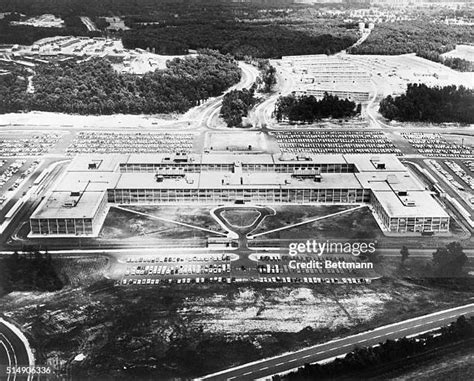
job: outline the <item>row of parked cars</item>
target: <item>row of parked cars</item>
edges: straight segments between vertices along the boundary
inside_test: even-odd
[[[194,278],[170,278],[166,279],[152,278],[143,279],[123,278],[122,281],[117,281],[116,285],[147,285],[170,284],[174,283],[179,284],[186,284],[197,283],[195,284],[204,283],[231,283],[237,280],[235,278],[225,277],[206,277],[208,278],[200,277]]]
[[[466,190],[464,186],[457,181],[454,177],[435,160],[430,160],[430,162],[437,172],[442,176],[454,187],[459,190],[464,191]],[[470,188],[474,190],[474,185],[473,180],[471,176],[466,174],[460,166],[454,162],[450,161],[443,162],[460,177],[469,184]]]
[[[15,174],[19,171],[21,167],[25,164],[26,160],[16,160],[16,161],[9,165],[0,175],[0,188],[2,188],[13,176]]]
[[[282,265],[273,265],[275,266],[267,265],[259,265],[257,268],[259,273],[264,274],[272,274],[291,273],[295,273],[302,274],[300,273],[315,274],[341,274],[346,273],[352,270],[335,269],[325,268],[319,268],[293,269],[289,268],[286,264]]]
[[[369,278],[329,278],[307,277],[272,277],[250,278],[222,277],[201,277],[191,278],[173,278],[163,279],[153,278],[141,279],[125,278],[116,282],[116,285],[147,285],[170,284],[185,284],[216,283],[236,283],[249,282],[272,283],[295,283],[318,284],[371,284],[372,280]]]
[[[337,284],[369,284],[373,281],[369,278],[330,278],[308,277],[262,277],[258,279],[259,282],[268,283],[299,283],[320,284],[324,283]]]
[[[466,173],[466,172],[460,165],[453,161],[444,161],[445,164],[458,176],[467,184],[468,184],[471,190],[474,190],[474,178],[470,175]]]
[[[401,133],[402,136],[419,152],[424,155],[434,157],[438,156],[463,157],[474,157],[474,149],[468,145],[462,144],[462,145],[445,140],[439,133],[429,133],[411,132],[409,133]]]
[[[306,152],[317,153],[393,153],[401,156],[401,151],[392,144],[382,132],[366,131],[315,131],[282,131],[274,132],[275,136],[280,147],[283,152],[296,153]]]
[[[198,264],[194,265],[165,265],[135,266],[126,269],[125,274],[127,276],[154,275],[180,275],[203,274],[209,274],[216,273],[214,274],[229,273],[230,271],[230,263],[223,263],[221,264],[210,264],[202,265]]]
[[[220,261],[230,261],[230,256],[226,254],[204,254],[202,255],[183,255],[167,256],[145,257],[126,257],[126,263],[161,263],[184,262],[197,262]]]
[[[67,154],[72,155],[79,153],[147,153],[166,152],[170,153],[181,152],[191,152],[194,140],[194,134],[181,133],[177,134],[167,133],[126,133],[104,132],[81,132],[78,135],[67,149]]]
[[[0,156],[39,156],[48,152],[57,142],[60,135],[52,133],[53,134],[46,134],[36,135],[25,138],[16,138],[0,139]]]

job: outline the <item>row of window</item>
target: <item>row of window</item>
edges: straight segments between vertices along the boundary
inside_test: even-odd
[[[226,202],[240,200],[258,202],[264,201],[269,202],[326,202],[353,203],[368,202],[370,198],[370,191],[361,189],[355,189],[351,190],[347,189],[146,189],[142,190],[132,189],[110,189],[108,192],[108,198],[109,202],[121,204],[124,203],[154,203],[180,201],[203,202],[203,201],[218,202]]]
[[[321,173],[355,173],[356,169],[354,164],[324,164],[310,163],[286,164],[281,163],[277,164],[242,164],[242,172],[264,172],[291,173],[295,171],[302,170],[320,169]],[[170,169],[168,170],[180,169],[188,173],[199,173],[203,171],[223,171],[232,172],[234,168],[234,164],[175,164],[171,165],[167,164],[120,164],[120,172],[125,173],[153,173],[162,170]]]
[[[45,234],[52,235],[56,234],[81,235],[91,235],[93,232],[93,228],[92,219],[31,219],[30,222],[31,232],[34,234]]]

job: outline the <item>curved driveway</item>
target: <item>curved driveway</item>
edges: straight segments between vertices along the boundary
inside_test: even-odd
[[[20,331],[10,323],[0,318],[0,379],[4,380],[5,379],[9,381],[18,381],[29,380],[28,375],[20,375],[16,376],[12,374],[7,376],[6,372],[6,367],[15,367],[34,366],[34,360],[26,338],[22,335]]]

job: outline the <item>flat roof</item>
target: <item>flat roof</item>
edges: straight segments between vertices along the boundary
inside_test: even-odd
[[[319,164],[346,164],[347,162],[343,155],[337,154],[315,154],[301,153],[297,154],[289,153],[284,153],[282,154],[274,155],[275,163],[284,164],[302,164],[306,163]],[[311,160],[301,160],[305,157]],[[300,160],[297,160],[297,157],[300,157]]]
[[[118,166],[122,161],[126,160],[128,155],[124,154],[90,154],[79,154],[74,157],[66,170],[70,172],[73,171],[100,172],[112,172],[116,170]],[[89,164],[93,164],[97,167],[93,169],[89,168]]]
[[[76,172],[68,171],[62,178],[53,191],[62,191],[66,192],[71,191],[84,191],[88,192],[99,191],[103,191],[109,188],[115,187],[120,176],[120,173],[110,172],[97,172],[93,170],[91,171],[81,172]]]
[[[176,157],[180,157],[175,155],[175,153],[138,153],[136,154],[129,154],[126,160],[119,163],[122,164],[167,164],[165,163],[174,164],[178,164],[173,161]],[[201,154],[186,154],[181,157],[185,157],[189,159],[188,163],[199,163],[201,159]]]
[[[221,153],[215,153],[203,154],[200,161],[204,164],[219,164],[224,163],[228,164],[238,162],[244,164],[273,164],[274,160],[272,154],[255,154],[250,151],[247,153],[237,153],[233,154]]]
[[[354,174],[348,173],[323,174],[321,182],[315,182],[312,178],[300,179],[291,176],[291,174],[285,173],[266,172],[252,173],[233,174],[229,172],[209,172],[199,173],[186,173],[185,178],[166,178],[161,182],[156,182],[154,173],[125,173],[121,174],[115,188],[118,189],[213,189],[244,188],[249,189],[272,188],[286,188],[291,189],[295,188],[308,189],[341,189],[345,188],[358,189],[362,189],[361,185]]]
[[[76,198],[71,197],[71,192],[54,191],[46,197],[32,215],[31,218],[55,219],[80,218],[93,218],[102,200],[105,195],[106,191],[88,192],[83,192],[76,206],[70,207],[65,206],[65,203]]]
[[[396,155],[392,154],[344,154],[343,156],[348,163],[352,163],[356,165],[357,169],[361,172],[381,172],[402,171],[407,172],[407,168],[400,162]],[[377,169],[375,163],[382,163],[385,165],[385,169]],[[384,139],[384,135],[380,137]]]
[[[364,172],[355,174],[361,185],[363,187],[367,189],[378,190],[389,190],[393,189],[395,191],[421,191],[426,189],[407,172],[384,172],[383,170],[379,172]]]
[[[445,210],[440,205],[432,196],[430,192],[426,191],[416,191],[408,192],[408,196],[399,198],[396,194],[390,191],[374,191],[373,193],[382,206],[389,217],[401,218],[416,217],[449,217]],[[407,206],[401,201],[408,199],[414,202],[414,206]]]

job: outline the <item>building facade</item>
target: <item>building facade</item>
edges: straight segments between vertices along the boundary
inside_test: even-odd
[[[196,203],[212,205],[238,203],[275,204],[309,204],[320,203],[343,204],[370,204],[382,230],[394,233],[429,233],[447,232],[449,228],[449,216],[431,194],[408,171],[395,155],[329,155],[211,154],[193,155],[141,154],[124,155],[79,155],[73,160],[60,183],[41,203],[30,219],[31,236],[98,236],[110,204],[122,205],[190,204]]]

